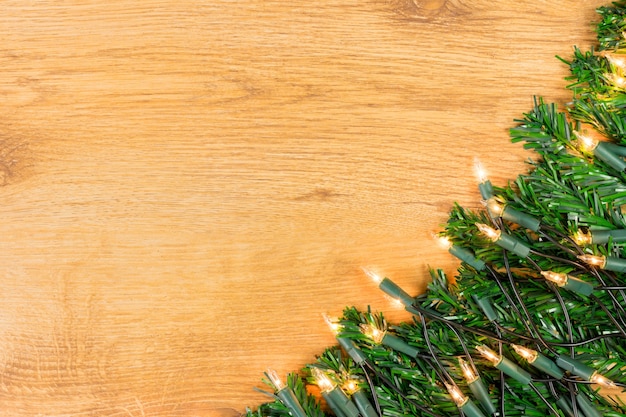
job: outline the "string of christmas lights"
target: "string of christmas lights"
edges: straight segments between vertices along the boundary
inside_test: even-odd
[[[534,108],[510,131],[513,142],[522,142],[539,156],[529,172],[504,188],[492,185],[481,162],[475,163],[479,194],[486,209],[474,213],[455,204],[444,230],[434,236],[444,249],[462,262],[456,277],[450,281],[442,271],[431,270],[432,281],[426,293],[413,297],[390,279],[368,269],[363,270],[383,292],[413,315],[413,322],[390,325],[381,313],[346,307],[341,318],[324,317],[339,344],[324,351],[314,363],[306,366],[302,375],[289,374],[285,385],[273,370],[265,372],[273,401],[247,412],[247,416],[313,417],[454,416],[480,417],[555,416],[565,417],[626,416],[626,403],[618,395],[626,386],[626,171],[626,1],[597,9],[601,19],[597,27],[599,47],[586,52],[575,49],[572,61],[560,59],[570,67],[573,99],[566,112],[536,99]],[[310,393],[306,386],[318,386],[322,400]]]

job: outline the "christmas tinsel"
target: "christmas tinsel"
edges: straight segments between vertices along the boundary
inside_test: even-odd
[[[365,271],[379,283],[380,289],[398,300],[412,314],[413,322],[389,324],[380,312],[346,307],[341,318],[326,318],[339,341],[300,372],[287,375],[284,382],[270,369],[265,380],[271,401],[246,412],[247,416],[311,417],[454,416],[544,416],[585,417],[626,415],[623,390],[626,385],[626,74],[626,1],[599,8],[598,45],[587,52],[576,48],[571,59],[558,58],[569,66],[572,101],[563,109],[537,98],[532,109],[510,131],[511,139],[536,153],[529,171],[504,187],[494,187],[483,177],[478,187],[486,209],[474,212],[455,205],[440,236],[452,254],[463,261],[453,280],[439,270],[431,270],[432,280],[426,293],[413,298],[387,278]]]

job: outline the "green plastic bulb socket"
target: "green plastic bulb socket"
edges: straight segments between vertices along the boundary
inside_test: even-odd
[[[379,416],[376,410],[369,400],[366,394],[362,390],[358,390],[352,395],[352,399],[356,405],[362,417],[379,417]]]
[[[462,261],[468,264],[478,271],[484,270],[486,264],[482,261],[476,258],[472,252],[464,248],[460,247],[456,245],[452,245],[449,250],[449,253],[456,257]]]
[[[414,297],[412,297],[396,284],[388,278],[384,278],[379,284],[379,288],[384,292],[393,298],[401,301],[403,305],[408,307],[412,305],[415,301]]]
[[[556,364],[561,368],[588,381],[596,370],[584,364],[577,360],[565,355],[559,355],[556,359]]]
[[[357,407],[348,396],[344,393],[342,389],[338,387],[336,387],[328,391],[322,391],[322,395],[336,414],[342,413],[341,414],[346,417],[358,417],[360,413]]]

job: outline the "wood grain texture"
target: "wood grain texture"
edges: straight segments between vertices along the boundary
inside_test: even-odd
[[[522,171],[528,154],[508,141],[507,129],[532,103],[533,94],[563,103],[569,98],[563,79],[567,70],[554,56],[569,56],[574,44],[584,48],[595,42],[590,23],[601,1],[384,0],[301,2],[264,0],[220,1],[20,1],[3,1],[0,19],[0,197],[0,248],[4,259],[0,266],[0,416],[234,416],[265,399],[251,390],[270,365],[282,374],[299,368],[333,341],[320,317],[321,312],[339,313],[346,304],[388,310],[390,318],[403,318],[359,272],[362,265],[374,266],[414,293],[425,289],[427,264],[453,272],[456,262],[434,245],[428,234],[439,229],[454,201],[477,208],[479,198],[472,170],[473,157],[480,156],[494,183],[502,184]]]

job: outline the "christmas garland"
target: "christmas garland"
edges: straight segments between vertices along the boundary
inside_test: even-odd
[[[571,60],[561,59],[570,69],[572,100],[564,111],[539,99],[510,132],[512,142],[522,142],[539,156],[529,171],[505,187],[495,187],[480,173],[478,187],[486,208],[478,213],[455,205],[439,238],[462,263],[454,280],[448,279],[442,271],[431,270],[432,282],[425,294],[413,298],[389,279],[366,270],[384,292],[400,302],[413,316],[412,323],[388,324],[382,313],[346,307],[341,318],[326,318],[340,345],[326,349],[315,362],[306,366],[301,373],[288,374],[284,384],[276,373],[268,369],[265,380],[271,401],[246,412],[246,416],[315,417],[446,416],[546,416],[589,417],[626,415],[626,405],[620,395],[626,385],[626,60],[626,1],[597,9],[601,19],[597,26],[598,47],[584,52],[576,48]],[[312,394],[317,386],[322,397]]]

